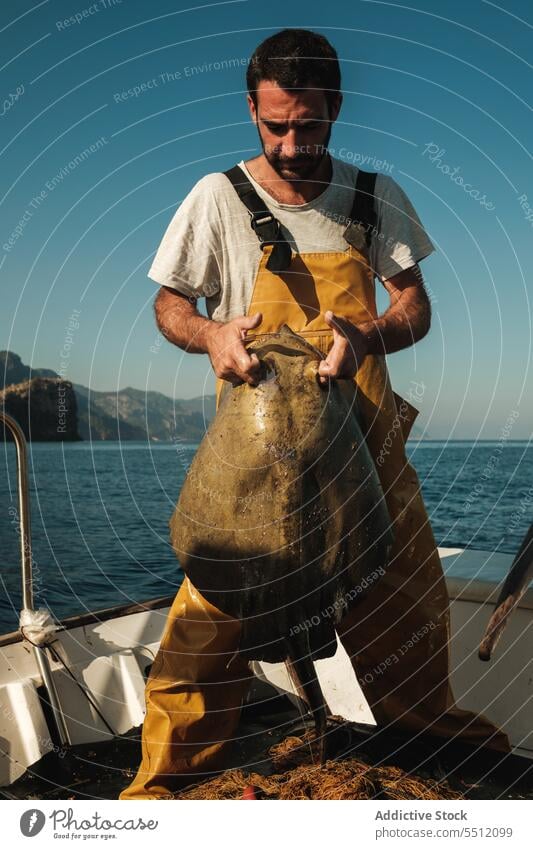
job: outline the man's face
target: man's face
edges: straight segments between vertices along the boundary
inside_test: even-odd
[[[248,102],[252,119],[257,127],[265,157],[274,170],[286,181],[301,181],[312,178],[327,152],[327,147],[331,133],[331,126],[339,113],[341,97],[328,108],[325,91],[312,88],[295,91],[284,90],[273,81],[261,81],[257,91],[257,108],[248,94]]]

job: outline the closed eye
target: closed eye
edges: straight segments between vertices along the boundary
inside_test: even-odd
[[[263,121],[263,123],[268,130],[276,134],[286,134],[289,126],[286,124]],[[320,128],[323,122],[317,121],[310,121],[308,122],[302,122],[295,125],[298,129],[311,130],[311,131]]]
[[[267,122],[264,122],[265,125],[270,132],[277,134],[285,134],[287,131],[287,125],[283,124],[275,124]]]

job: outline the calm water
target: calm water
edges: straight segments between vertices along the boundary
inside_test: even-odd
[[[35,443],[30,451],[31,490],[36,606],[47,606],[56,617],[175,593],[181,581],[180,569],[168,540],[168,521],[174,508],[186,470],[198,446],[142,443],[87,443],[67,444]],[[409,444],[408,451],[420,478],[424,497],[438,544],[514,553],[533,518],[533,444],[524,442],[492,443],[438,442]],[[0,633],[17,628],[20,603],[20,572],[17,531],[15,458],[13,445],[3,445],[1,466],[0,517],[1,552]],[[502,577],[488,569],[477,578],[491,580]]]

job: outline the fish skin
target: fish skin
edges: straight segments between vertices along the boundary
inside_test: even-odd
[[[170,526],[171,541],[182,568],[201,595],[223,612],[241,621],[240,654],[250,660],[287,663],[290,673],[313,713],[321,763],[326,761],[326,706],[312,661],[335,654],[337,646],[335,627],[364,591],[354,596],[354,588],[386,568],[393,537],[389,515],[378,475],[362,434],[354,382],[337,380],[323,387],[316,376],[322,353],[285,326],[279,332],[255,338],[247,350],[256,352],[262,367],[258,386],[225,384],[215,416],[189,468]]]
[[[286,658],[285,638],[308,626],[312,659],[332,656],[336,649],[335,626],[359,596],[353,597],[353,588],[386,566],[392,540],[390,520],[377,472],[361,432],[353,381],[333,381],[325,388],[317,382],[317,369],[322,353],[285,326],[277,333],[256,338],[250,346],[258,355],[265,377],[257,386],[225,384],[217,411],[187,473],[170,526],[171,541],[184,572],[206,600],[242,623],[240,652],[249,659],[278,662]]]

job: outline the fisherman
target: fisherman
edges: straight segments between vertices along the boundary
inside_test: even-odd
[[[259,360],[246,350],[245,340],[279,329],[284,322],[323,352],[318,378],[323,383],[340,378],[355,380],[363,407],[365,439],[376,464],[392,522],[395,540],[388,570],[368,595],[341,621],[338,631],[378,726],[478,744],[509,753],[508,737],[484,717],[456,707],[449,681],[449,600],[441,564],[415,472],[405,457],[405,442],[418,410],[391,390],[384,356],[408,347],[424,337],[430,328],[430,303],[418,263],[435,250],[406,194],[389,174],[370,174],[332,156],[327,146],[342,103],[340,69],[336,51],[322,35],[301,29],[286,29],[268,38],[257,47],[247,68],[248,106],[262,146],[262,154],[223,173],[209,173],[196,184],[176,212],[164,236],[148,275],[161,286],[154,305],[158,327],[169,342],[188,352],[208,354],[217,379],[217,400],[224,381],[254,385],[258,378]],[[142,761],[132,784],[121,793],[120,799],[167,799],[178,787],[219,767],[239,722],[241,705],[252,677],[248,664],[238,653],[240,623],[209,604],[186,577],[173,603],[146,687],[146,714],[142,734]],[[377,315],[374,277],[381,281],[391,299],[387,310]],[[195,302],[205,296],[208,318],[200,314]]]

